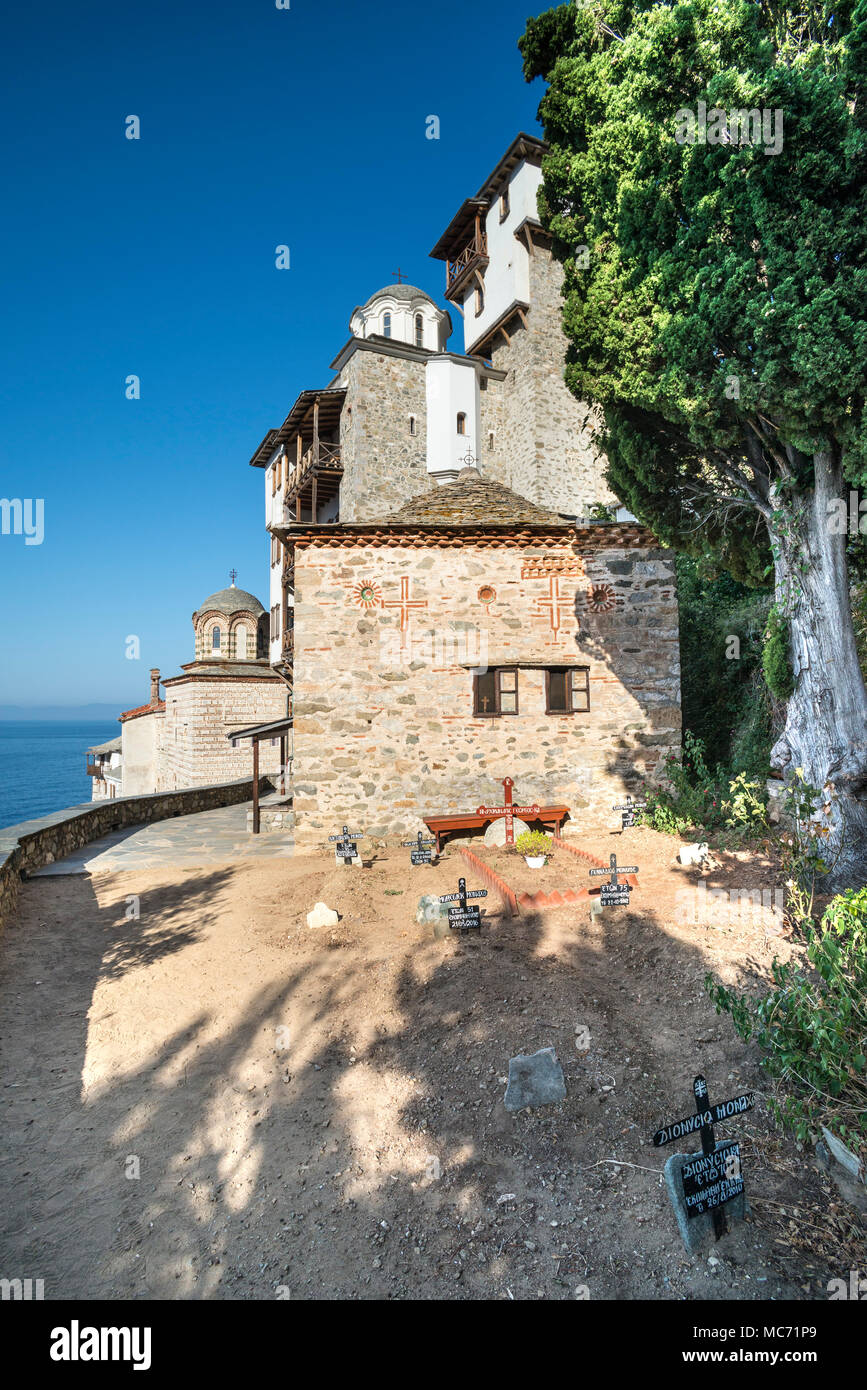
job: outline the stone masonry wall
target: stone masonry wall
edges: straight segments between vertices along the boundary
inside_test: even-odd
[[[287,686],[281,681],[192,678],[180,684],[166,685],[166,707],[161,738],[162,743],[157,790],[169,790],[231,780],[251,774],[252,750],[249,741],[233,748],[226,735],[233,730],[284,718],[287,712]],[[260,744],[260,772],[274,774],[279,770],[279,745]]]
[[[501,804],[503,777],[513,776],[516,802],[567,803],[576,822],[607,814],[624,792],[661,773],[662,759],[680,744],[679,644],[673,555],[661,549],[612,549],[580,559],[567,542],[546,548],[466,545],[440,548],[303,545],[296,549],[294,798],[297,844],[320,843],[344,823],[385,836],[422,830],[422,814],[474,809],[482,802]],[[471,666],[486,663],[491,667],[531,661],[537,668],[519,670],[519,715],[494,718],[474,717]],[[543,668],[575,664],[589,667],[591,711],[567,716],[545,714]],[[593,602],[610,611],[584,612],[590,585],[596,586]],[[365,608],[360,588],[373,584],[374,602]],[[485,602],[485,585],[496,593]]]
[[[252,798],[253,784],[249,775],[244,779],[224,785],[194,788],[176,792],[114,799],[68,808],[45,817],[0,829],[0,927],[11,918],[17,903],[21,876],[62,858],[96,839],[117,829],[244,802]],[[260,776],[260,791],[268,791],[269,779]]]
[[[379,520],[431,486],[426,464],[426,426],[425,361],[406,359],[358,349],[344,367],[340,380],[348,391],[341,415],[341,447],[344,470],[340,492],[340,522]],[[410,415],[416,418],[416,435],[410,435]]]
[[[616,500],[604,479],[605,458],[592,445],[593,408],[573,397],[563,379],[567,343],[562,327],[562,268],[545,246],[536,244],[530,262],[530,303],[526,329],[517,318],[507,327],[511,340],[509,345],[499,333],[491,349],[493,366],[508,373],[504,383],[491,381],[482,397],[482,437],[486,448],[489,430],[495,431],[495,451],[482,454],[482,471],[528,499],[565,515],[587,515],[594,502],[610,504]]]

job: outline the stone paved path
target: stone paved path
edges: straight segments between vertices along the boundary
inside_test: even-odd
[[[290,832],[265,832],[255,837],[247,830],[246,817],[250,802],[164,820],[140,827],[130,827],[107,834],[62,859],[35,872],[33,876],[81,875],[109,871],[158,868],[174,865],[190,866],[256,858],[289,858],[293,852],[293,838]],[[262,805],[278,800],[277,796],[262,798]]]

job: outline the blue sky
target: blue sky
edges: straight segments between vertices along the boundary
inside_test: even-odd
[[[292,0],[288,12],[265,0],[71,5],[51,2],[7,11],[0,77],[4,153],[0,249],[4,330],[0,338],[0,498],[44,499],[44,541],[27,547],[23,535],[0,535],[0,589],[3,617],[0,705],[117,703],[119,709],[147,701],[151,665],[170,675],[192,657],[191,612],[237,568],[238,584],[268,599],[262,475],[247,462],[266,430],[280,422],[300,389],[328,382],[330,362],[348,336],[348,315],[398,268],[442,303],[443,267],[427,254],[463,198],[473,193],[519,129],[536,132],[541,83],[525,84],[516,44],[528,15],[548,7],[506,0],[495,6],[447,0],[428,6]],[[141,380],[141,399],[126,400],[125,381],[133,373]],[[125,139],[126,116],[141,118],[141,140]],[[275,247],[290,246],[291,269],[275,269]],[[425,139],[425,117],[439,115],[441,139]],[[140,638],[140,660],[124,656],[129,635]]]

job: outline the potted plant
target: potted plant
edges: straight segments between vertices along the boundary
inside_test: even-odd
[[[527,865],[532,868],[542,867],[546,864],[551,843],[551,837],[546,833],[539,831],[525,831],[518,836],[515,842],[515,847],[518,852],[524,855]]]

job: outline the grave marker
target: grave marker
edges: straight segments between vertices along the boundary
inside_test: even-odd
[[[335,842],[335,854],[337,859],[342,861],[345,866],[359,857],[355,841],[365,836],[365,832],[350,832],[347,826],[343,826],[341,835],[329,835],[329,842]]]
[[[506,844],[510,845],[514,843],[514,816],[536,818],[542,809],[537,804],[522,807],[513,805],[512,796],[513,779],[507,777],[503,779],[504,795],[504,805],[496,807],[478,806],[476,814],[482,816],[504,816],[506,823]]]
[[[635,826],[635,812],[646,809],[646,801],[634,801],[630,795],[627,795],[625,803],[614,805],[612,809],[621,811],[621,830]]]
[[[417,841],[401,842],[402,847],[411,847],[411,865],[433,864],[433,853],[431,849],[423,846],[432,846],[436,843],[435,839],[423,839],[422,832],[418,832]]]
[[[611,853],[608,868],[600,868],[588,870],[589,876],[597,876],[610,875],[608,883],[602,885],[599,901],[602,906],[629,906],[629,895],[632,890],[632,885],[619,881],[618,874],[632,874],[638,872],[638,866],[618,866],[615,853]]]
[[[695,1077],[693,1085],[696,1114],[664,1126],[653,1135],[653,1146],[659,1147],[699,1130],[702,1144],[701,1155],[677,1155],[666,1164],[666,1180],[687,1248],[693,1249],[689,1234],[684,1231],[681,1216],[684,1209],[687,1220],[710,1212],[716,1241],[726,1232],[727,1227],[723,1206],[734,1199],[744,1197],[744,1186],[741,1172],[739,1144],[735,1141],[716,1142],[713,1125],[753,1107],[755,1095],[749,1092],[709,1107],[706,1079],[700,1075]],[[671,1170],[679,1167],[679,1185]]]
[[[468,907],[468,899],[477,899],[487,896],[487,890],[475,890],[468,892],[466,888],[466,882],[464,878],[459,878],[458,893],[440,895],[439,902],[451,904],[458,901],[458,907],[449,906],[448,910],[449,924],[450,928],[465,933],[471,929],[480,929],[480,908],[474,904]]]

